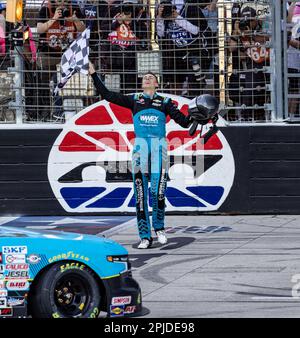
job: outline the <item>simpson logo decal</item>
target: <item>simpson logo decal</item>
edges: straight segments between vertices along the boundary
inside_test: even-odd
[[[65,124],[63,130],[54,143],[48,158],[48,179],[57,200],[67,212],[85,213],[102,212],[135,212],[135,201],[132,178],[132,151],[135,137],[131,110],[104,101],[100,101],[77,114]],[[167,180],[166,201],[166,211],[211,211],[218,210],[228,196],[233,183],[235,172],[234,158],[230,146],[220,130],[204,146],[199,137],[199,130],[192,138],[189,134],[187,129],[182,128],[167,117],[166,125],[168,144],[168,156],[169,168]],[[184,114],[187,114],[189,99],[176,96],[168,95]],[[150,126],[157,122],[157,116],[152,117],[145,114],[141,118]],[[221,117],[218,122],[218,126],[226,126],[224,121]],[[209,129],[210,125],[205,125],[202,130],[204,135]],[[151,201],[149,193],[149,203],[151,208]]]
[[[131,303],[131,296],[123,296],[121,297],[113,297],[112,300],[112,305],[126,305]]]
[[[27,246],[6,246],[2,247],[2,253],[5,254],[27,254]]]

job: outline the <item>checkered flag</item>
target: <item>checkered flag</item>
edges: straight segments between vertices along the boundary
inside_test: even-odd
[[[62,89],[67,82],[75,73],[80,72],[87,75],[89,67],[89,46],[90,32],[90,28],[86,28],[77,38],[70,46],[63,55],[61,61],[61,69],[60,67],[61,74],[61,81],[56,87],[54,91],[54,96],[58,95],[59,90]]]

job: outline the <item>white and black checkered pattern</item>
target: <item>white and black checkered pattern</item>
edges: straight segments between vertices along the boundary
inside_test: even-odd
[[[61,81],[57,86],[54,91],[54,95],[57,95],[59,90],[62,89],[67,82],[75,73],[80,72],[87,75],[89,67],[89,47],[90,31],[90,27],[84,30],[70,46],[63,55],[61,61],[61,65],[60,69],[61,73]]]

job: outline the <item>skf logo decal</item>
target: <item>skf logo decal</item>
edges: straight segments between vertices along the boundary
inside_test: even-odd
[[[5,254],[27,254],[27,246],[6,246],[2,247],[2,253]]]
[[[48,158],[48,179],[57,200],[67,212],[89,213],[98,212],[135,212],[135,202],[132,178],[132,153],[135,137],[131,111],[127,109],[105,101],[101,101],[87,108],[75,116],[66,123],[63,130],[54,143]],[[181,127],[167,117],[168,160],[169,166],[166,195],[166,211],[211,211],[218,210],[228,196],[233,183],[235,172],[234,158],[229,145],[221,131],[212,137],[204,146],[197,133],[192,138],[189,134],[188,130]],[[181,97],[168,95],[184,114],[187,114],[189,100]],[[203,126],[203,135],[207,132],[211,125]],[[225,122],[221,118],[217,124],[225,126]],[[152,202],[149,195],[149,201],[150,207]]]

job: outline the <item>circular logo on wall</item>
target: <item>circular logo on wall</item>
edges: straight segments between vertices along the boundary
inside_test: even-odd
[[[101,101],[80,112],[67,122],[51,149],[48,161],[48,178],[53,191],[61,206],[68,212],[88,213],[97,212],[135,212],[135,202],[132,177],[132,151],[135,137],[131,111],[127,109],[105,101]],[[217,210],[223,203],[228,195],[233,183],[235,172],[234,158],[230,147],[221,131],[210,138],[204,146],[199,130],[193,137],[189,135],[188,130],[181,127],[167,117],[168,167],[166,198],[166,211],[210,211]],[[190,99],[167,94],[186,116]],[[209,129],[210,125],[205,125],[202,131],[203,136]],[[218,122],[219,126],[225,125],[225,121],[221,117]],[[152,202],[149,193],[149,203],[151,208]]]

